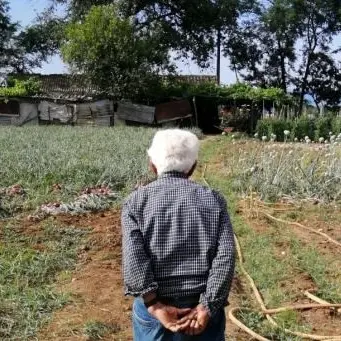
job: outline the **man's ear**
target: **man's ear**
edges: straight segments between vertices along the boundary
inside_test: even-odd
[[[149,167],[152,172],[156,175],[158,175],[157,169],[154,164],[150,161],[149,162]]]
[[[193,174],[196,168],[197,164],[197,162],[195,162],[191,169],[187,174],[188,177],[191,177]]]

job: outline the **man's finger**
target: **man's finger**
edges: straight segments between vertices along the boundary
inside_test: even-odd
[[[190,334],[188,335],[196,335],[196,328],[197,322],[196,320],[192,320],[192,321],[190,325]]]
[[[179,329],[177,330],[182,332],[188,329],[190,325],[192,320],[188,320],[183,323],[181,324],[177,323],[179,324],[177,324],[178,328]]]
[[[203,333],[205,329],[205,327],[200,325],[197,321],[196,323],[194,336],[195,335],[199,335]]]
[[[179,330],[179,326],[175,323],[170,323],[165,326],[166,328],[167,329],[173,332],[173,333],[177,333]]]
[[[197,315],[197,312],[195,311],[194,311],[190,312],[190,313],[186,315],[178,321],[178,324],[182,324],[189,320],[191,320],[196,319]]]
[[[178,307],[177,312],[178,316],[183,316],[191,312],[192,310],[191,308],[187,308],[179,309]]]

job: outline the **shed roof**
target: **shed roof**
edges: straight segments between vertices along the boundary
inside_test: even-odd
[[[41,82],[41,86],[42,94],[32,97],[70,101],[89,101],[97,99],[102,99],[110,97],[96,85],[90,84],[84,75],[60,74],[49,74],[45,75],[41,74],[25,74],[21,75],[11,74],[9,76],[22,80],[34,77]],[[196,83],[200,83],[209,81],[216,82],[216,76],[200,75],[179,75],[174,77],[176,79],[183,82]],[[171,78],[168,76],[161,76],[164,78]]]
[[[37,74],[27,74],[21,75],[11,74],[11,76],[17,79],[26,79],[33,77],[40,81],[42,93],[34,97],[65,100],[68,101],[90,101],[95,99],[108,97],[100,88],[89,83],[85,76],[81,75],[61,74],[51,74],[47,75]]]

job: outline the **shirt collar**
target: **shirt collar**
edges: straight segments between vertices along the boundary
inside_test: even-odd
[[[184,173],[176,171],[169,171],[171,172],[166,172],[162,174],[157,178],[161,179],[178,178],[188,179],[188,176]]]

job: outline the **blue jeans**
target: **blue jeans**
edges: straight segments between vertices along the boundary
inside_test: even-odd
[[[173,333],[163,327],[159,321],[149,314],[147,309],[144,305],[142,299],[138,298],[134,300],[132,316],[134,339],[136,341],[225,341],[225,325],[226,321],[224,308],[222,309],[211,319],[207,328],[201,335],[191,336],[179,333]],[[184,308],[193,307],[193,302],[187,302],[180,299],[173,305],[179,308]]]

